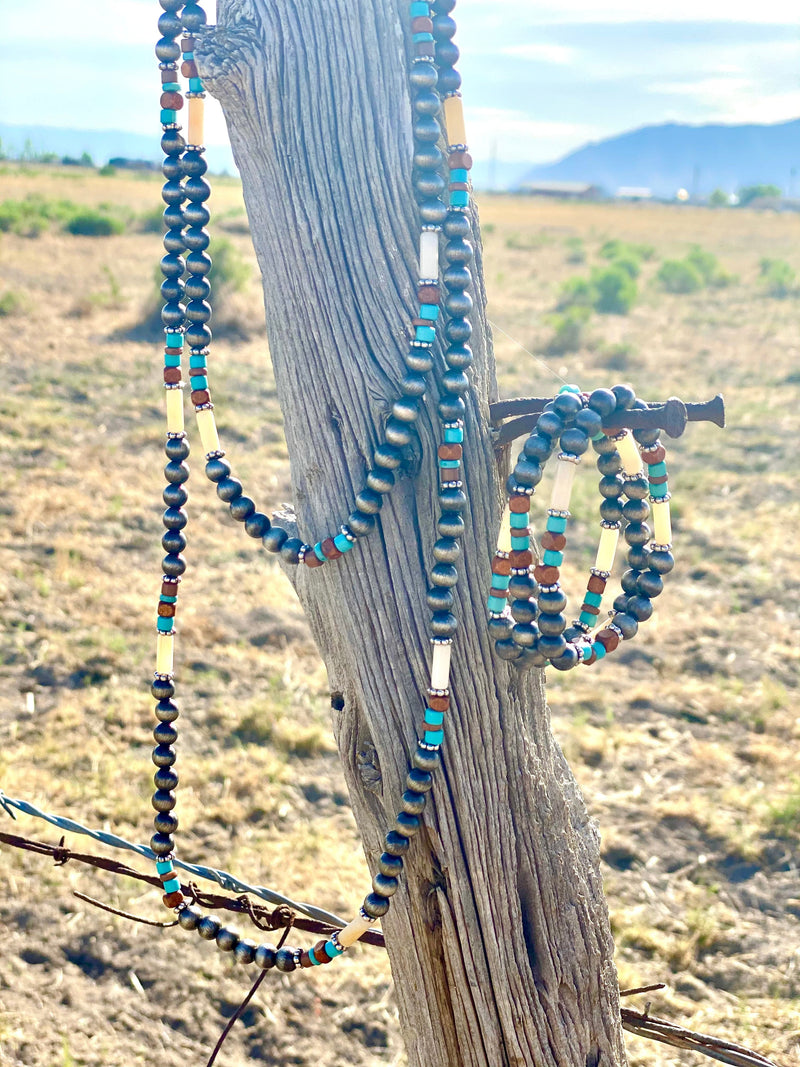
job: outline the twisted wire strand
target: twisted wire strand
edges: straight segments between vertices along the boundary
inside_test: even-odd
[[[282,904],[319,921],[341,928],[346,925],[346,920],[329,911],[304,902],[298,902],[265,886],[248,884],[229,872],[202,865],[188,863],[176,857],[173,861],[175,867],[179,868],[198,878],[213,882],[230,892],[256,896],[272,904]],[[7,796],[0,788],[0,806],[14,819],[13,808],[47,822],[62,830],[87,836],[107,846],[132,852],[153,861],[156,857],[149,847],[131,842],[110,832],[91,829],[72,819],[46,812],[30,802]]]

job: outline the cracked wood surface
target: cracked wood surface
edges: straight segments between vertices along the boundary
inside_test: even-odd
[[[488,404],[497,397],[478,247],[474,264],[473,390],[467,400],[464,475],[469,501],[456,606],[461,625],[455,641],[443,765],[384,924],[404,1037],[411,1067],[608,1067],[625,1064],[611,936],[599,870],[598,839],[570,771],[552,736],[540,673],[521,678],[493,656],[483,617],[503,484],[490,441]],[[402,376],[407,324],[415,315],[417,215],[409,189],[412,149],[403,24],[406,3],[371,0],[218,0],[218,26],[204,33],[197,49],[201,73],[225,112],[263,278],[267,331],[285,425],[299,535],[312,544],[346,519]],[[418,424],[419,440],[381,514],[377,530],[343,560],[312,571],[300,566],[293,579],[337,695],[334,728],[354,811],[373,872],[384,833],[396,812],[428,682],[426,582],[436,517],[436,388],[433,384]]]

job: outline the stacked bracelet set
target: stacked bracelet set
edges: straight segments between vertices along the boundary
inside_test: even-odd
[[[155,681],[155,833],[151,840],[166,906],[176,911],[180,927],[197,932],[242,963],[285,972],[327,964],[353,944],[389,909],[412,837],[418,831],[440,752],[449,697],[450,652],[458,622],[453,611],[466,503],[461,471],[467,370],[471,363],[469,173],[471,164],[464,127],[452,0],[412,0],[409,10],[412,56],[409,74],[414,136],[414,189],[421,223],[418,290],[419,314],[413,321],[405,372],[369,473],[344,524],[312,544],[291,536],[259,510],[232,473],[220,443],[209,386],[210,308],[207,166],[203,147],[203,84],[195,64],[194,46],[207,21],[200,4],[160,0],[158,56],[162,83],[161,110],[165,213],[163,272],[164,376],[167,421],[162,582],[158,607]],[[308,949],[254,943],[185,899],[173,865],[177,776],[173,659],[178,593],[184,562],[189,447],[184,426],[182,358],[188,346],[191,394],[209,479],[247,533],[290,564],[318,567],[349,553],[358,539],[370,533],[410,441],[434,363],[433,348],[440,336],[445,365],[437,407],[440,422],[438,516],[428,593],[432,658],[424,715],[396,821],[387,833],[372,887],[357,915],[346,927]],[[634,431],[642,456],[627,433],[606,435],[600,422],[638,402],[626,386],[585,395],[571,388],[550,402],[527,441],[509,482],[509,504],[493,569],[489,627],[500,656],[525,667],[552,664],[560,670],[601,658],[650,616],[652,598],[661,591],[661,575],[672,569],[664,451],[651,431]],[[602,527],[600,545],[578,620],[567,628],[560,579],[571,485],[576,466],[590,441],[600,457]],[[557,443],[560,448],[541,565],[534,566],[528,517],[531,496]],[[629,562],[610,625],[593,632],[623,521]],[[655,520],[655,544],[648,543],[648,494]],[[188,111],[187,140],[178,121],[185,102]],[[178,73],[178,59],[189,88],[184,100]],[[440,251],[446,264],[439,283]]]

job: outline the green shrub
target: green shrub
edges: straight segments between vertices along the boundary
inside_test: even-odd
[[[586,254],[583,239],[577,236],[573,236],[566,239],[565,244],[567,251],[567,262],[571,264],[580,264],[586,262]]]
[[[685,294],[696,292],[702,289],[704,284],[704,279],[696,267],[686,260],[666,260],[659,269],[656,276],[658,282],[668,293]]]
[[[782,196],[782,190],[776,185],[763,183],[744,187],[739,190],[739,205],[743,207],[749,205],[752,201],[763,198],[774,198]]]
[[[721,188],[716,188],[711,194],[708,202],[710,207],[726,207],[731,205],[730,195]]]
[[[147,233],[162,233],[165,229],[163,218],[163,209],[156,207],[140,215],[136,221],[136,227],[140,232]]]
[[[556,306],[559,312],[574,306],[591,308],[594,304],[596,297],[596,292],[590,280],[579,276],[573,276],[562,284]]]
[[[114,176],[117,172],[115,167],[112,164],[108,163],[99,168],[98,175],[105,177],[110,176]]]
[[[123,225],[120,221],[98,211],[87,209],[76,212],[65,224],[65,230],[71,234],[85,236],[108,236],[121,233],[123,229]]]
[[[66,200],[48,200],[38,194],[31,194],[23,200],[7,200],[0,203],[0,231],[14,233],[20,236],[36,237],[54,222],[66,220],[76,209],[76,205]]]
[[[690,264],[701,276],[706,285],[711,284],[719,269],[717,257],[712,253],[702,249],[699,245],[693,245],[685,258],[686,262]]]
[[[627,314],[635,302],[637,295],[636,283],[627,271],[613,264],[606,268],[596,268],[592,271],[591,283],[596,292],[594,307],[597,311],[606,314]]]
[[[760,273],[767,295],[780,299],[784,299],[794,291],[796,276],[794,269],[785,260],[765,258],[760,261]]]
[[[19,295],[11,291],[6,291],[0,298],[0,317],[10,316],[21,311],[23,307],[23,302]]]
[[[553,336],[547,344],[546,349],[549,354],[561,354],[578,351],[584,343],[586,328],[591,315],[591,310],[588,306],[577,305],[567,306],[563,313],[551,315],[548,320],[554,331]]]
[[[625,251],[614,257],[611,263],[625,271],[633,279],[637,279],[641,271],[641,262],[639,258],[630,251]]]
[[[208,278],[214,292],[218,295],[239,292],[246,286],[251,270],[233,243],[226,238],[217,237],[212,240],[208,250],[212,260],[212,267],[209,273]]]
[[[601,258],[613,261],[622,256],[632,256],[639,260],[649,261],[656,255],[654,246],[647,244],[626,242],[619,239],[608,239],[601,247],[599,251]]]

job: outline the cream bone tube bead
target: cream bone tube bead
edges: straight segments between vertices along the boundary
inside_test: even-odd
[[[173,674],[174,650],[174,637],[170,634],[159,634],[157,638],[156,671],[159,674]]]
[[[666,545],[672,543],[672,533],[669,500],[658,500],[651,502],[654,530],[653,539],[656,544]]]
[[[614,563],[620,530],[616,528],[602,527],[594,566],[596,570],[607,572],[611,571]]]
[[[431,689],[445,689],[449,688],[449,679],[451,652],[451,644],[433,644],[433,650],[431,672]]]
[[[359,915],[338,932],[338,938],[339,943],[344,950],[359,940],[371,927],[373,923]]]
[[[506,552],[511,552],[511,546],[510,509],[507,504],[504,510],[501,520],[498,536],[497,551]]]
[[[173,433],[183,433],[185,428],[184,417],[183,390],[180,388],[165,389],[166,405],[167,431]]]
[[[204,106],[205,100],[201,97],[189,97],[188,102],[188,144],[196,146],[203,145],[204,141]]]
[[[437,279],[439,272],[439,236],[437,231],[423,231],[420,236],[419,279]]]
[[[463,102],[461,96],[450,96],[445,98],[444,105],[444,114],[448,145],[461,144],[466,144],[466,131],[463,110]]]
[[[220,450],[220,443],[213,410],[210,407],[196,412],[196,417],[198,429],[200,434],[202,447],[205,454],[218,451]]]
[[[558,510],[568,511],[573,484],[577,468],[577,463],[559,457],[556,468],[556,474],[551,497],[550,508]]]
[[[630,476],[636,475],[640,473],[642,469],[642,460],[634,439],[630,433],[626,432],[625,436],[619,440],[615,442],[620,456],[625,473]]]

